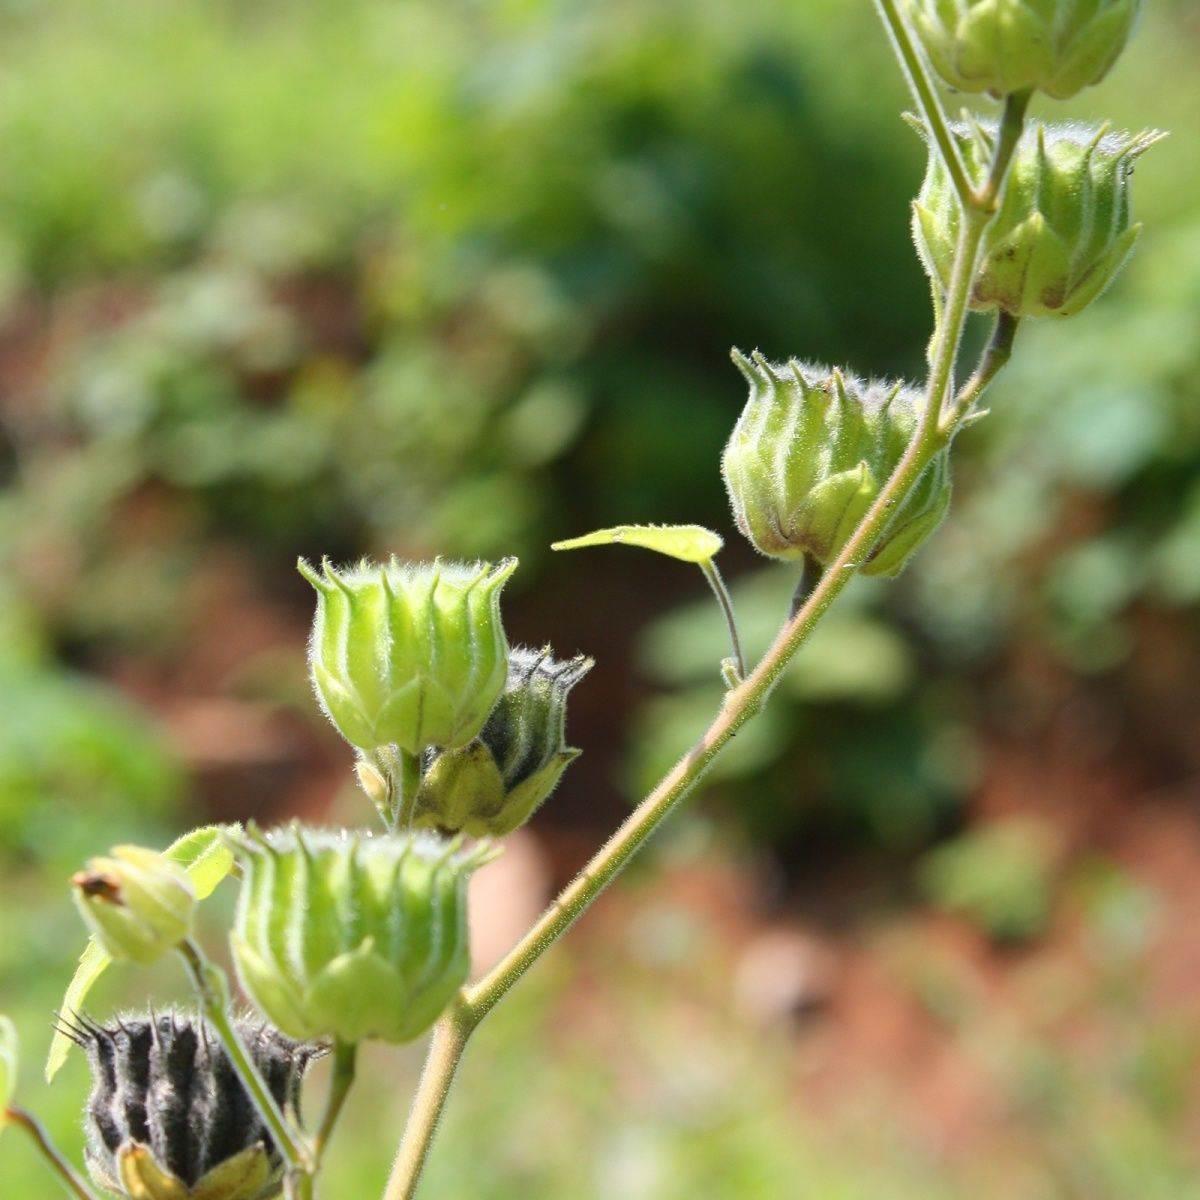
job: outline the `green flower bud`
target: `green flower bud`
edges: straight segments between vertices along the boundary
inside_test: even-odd
[[[153,963],[190,936],[197,897],[185,870],[153,850],[124,844],[113,849],[111,857],[92,858],[85,869],[72,878],[76,906],[97,942],[113,959],[125,959],[144,964]]]
[[[738,528],[762,554],[787,561],[809,556],[824,567],[837,557],[901,459],[912,438],[925,402],[921,393],[900,384],[844,377],[840,371],[795,361],[776,367],[757,351],[749,360],[735,350],[732,358],[750,384],[750,396],[722,457],[722,468]],[[892,576],[898,574],[912,553],[943,519],[950,502],[949,458],[944,449],[931,462],[862,567],[866,574]]]
[[[511,653],[506,688],[479,736],[462,749],[432,753],[416,799],[414,823],[448,832],[462,831],[475,836],[504,836],[525,823],[553,791],[567,766],[582,752],[565,744],[565,715],[568,694],[595,663],[583,655],[568,661],[555,661],[548,646],[540,651],[521,648]]]
[[[1136,159],[1164,135],[1150,131],[1135,135],[1110,133],[1107,126],[1092,127],[1076,124],[1046,125],[1034,122],[1024,133],[1016,150],[998,213],[985,233],[981,263],[970,297],[971,308],[981,311],[999,308],[1016,317],[1077,314],[1107,288],[1129,255],[1142,227],[1130,223],[1129,179]],[[944,290],[949,287],[962,211],[939,155],[931,152],[923,187],[914,208],[913,232],[925,270]],[[992,155],[996,125],[971,123],[953,127],[969,170],[981,178]]]
[[[341,572],[324,563],[321,574],[302,561],[299,569],[318,591],[318,604],[310,651],[311,675],[319,701],[334,725],[350,743],[367,751],[393,742],[414,755],[430,747],[460,747],[476,736],[503,689],[507,668],[507,645],[499,613],[500,590],[518,564],[513,558],[496,565],[443,563],[400,565],[394,558],[387,565],[363,564]]]
[[[17,1081],[19,1062],[19,1040],[14,1024],[7,1016],[0,1014],[0,1132],[6,1124],[5,1113],[12,1101]]]
[[[1140,11],[1142,0],[903,0],[904,9],[936,70],[950,86],[971,93],[988,92],[997,97],[1035,87],[1056,98],[1064,100],[1105,77],[1125,47]]]
[[[492,852],[484,845],[467,852],[430,834],[376,836],[304,830],[294,826],[265,835],[254,833],[236,843],[244,877],[230,945],[242,987],[266,1016],[283,1031],[300,1039],[333,1038],[350,1044],[369,1038],[406,1043],[430,1028],[466,979],[469,966],[466,889],[469,876]]]
[[[215,1033],[202,1021],[181,1012],[122,1017],[108,1029],[80,1016],[61,1025],[64,1033],[86,1051],[94,1082],[85,1113],[88,1171],[99,1186],[133,1200],[266,1200],[279,1194],[284,1166],[269,1131],[251,1101]],[[303,1077],[319,1049],[294,1042],[269,1026],[239,1021],[239,1034],[278,1105],[297,1114]]]

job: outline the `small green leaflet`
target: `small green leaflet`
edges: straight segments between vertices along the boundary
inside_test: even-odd
[[[623,525],[596,531],[576,538],[552,543],[552,550],[569,550],[611,544],[621,544],[642,547],[683,561],[701,564],[710,561],[723,546],[723,539],[716,533],[698,525]]]
[[[207,898],[231,871],[234,864],[234,857],[225,840],[225,834],[241,831],[238,824],[199,827],[182,836],[163,852],[164,856],[184,867],[188,874],[198,901]],[[61,1011],[66,1014],[79,1012],[92,988],[111,963],[111,957],[93,941],[89,940],[63,999]],[[56,1030],[52,1040],[45,1071],[46,1079],[49,1083],[65,1063],[71,1042],[65,1035]]]

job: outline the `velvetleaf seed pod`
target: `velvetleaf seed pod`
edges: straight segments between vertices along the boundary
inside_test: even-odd
[[[115,847],[110,856],[91,859],[85,869],[72,877],[74,901],[83,919],[101,947],[114,959],[126,959],[142,964],[152,964],[190,936],[197,897],[185,870],[157,852],[139,846],[124,845]]]
[[[266,1200],[279,1194],[284,1166],[269,1133],[214,1032],[200,1018],[172,1011],[122,1017],[106,1027],[83,1017],[62,1020],[62,1031],[86,1051],[92,1075],[92,1090],[85,1109],[86,1163],[97,1185],[131,1200]],[[278,1105],[296,1113],[304,1074],[320,1049],[297,1043],[267,1025],[240,1021],[236,1027]]]
[[[775,366],[757,351],[748,359],[735,349],[732,359],[750,384],[750,396],[723,454],[722,469],[739,529],[762,554],[787,561],[808,556],[825,567],[842,550],[904,454],[925,404],[922,394],[899,383],[864,381],[821,366],[794,361]],[[867,575],[897,575],[915,550],[943,519],[950,502],[949,454],[944,449],[936,455],[898,511],[862,568]]]
[[[998,308],[1016,317],[1069,316],[1081,311],[1108,287],[1130,254],[1142,227],[1131,223],[1130,178],[1135,160],[1164,135],[1153,130],[1134,135],[1074,123],[1052,124],[1032,122],[1017,145],[998,213],[985,233],[981,263],[970,296],[971,307],[982,312]],[[939,154],[931,149],[926,176],[913,212],[913,233],[925,271],[944,289],[949,286],[962,211]],[[996,134],[996,124],[971,122],[953,126],[969,170],[981,178],[991,157]]]
[[[582,753],[564,742],[567,695],[595,663],[585,655],[566,661],[555,660],[547,646],[540,651],[520,647],[511,652],[506,687],[478,737],[462,749],[432,753],[416,797],[414,823],[446,832],[464,832],[474,836],[504,836],[525,823],[554,790],[567,766]]]
[[[344,738],[364,751],[393,743],[416,755],[431,746],[458,748],[471,740],[479,731],[504,687],[507,669],[507,645],[498,608],[501,589],[518,564],[513,558],[496,565],[445,563],[402,564],[393,559],[386,564],[363,563],[341,572],[325,562],[320,573],[301,560],[299,569],[319,593],[309,656],[312,679],[320,704]]]
[[[332,1038],[348,1044],[371,1038],[403,1043],[419,1036],[433,1024],[466,978],[469,967],[466,890],[470,874],[493,854],[484,843],[466,851],[431,834],[379,835],[311,830],[296,825],[264,834],[252,829],[234,844],[244,873],[230,945],[241,985],[259,1009],[284,1032],[299,1039]]]
[[[1141,0],[903,0],[904,9],[936,70],[950,86],[971,93],[988,92],[997,97],[1036,87],[1056,99],[1066,99],[1105,78],[1129,40],[1141,8]]]

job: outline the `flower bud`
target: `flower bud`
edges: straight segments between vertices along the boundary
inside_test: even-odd
[[[514,558],[496,565],[442,563],[401,565],[394,559],[384,566],[366,562],[342,572],[325,563],[321,574],[302,561],[299,568],[319,594],[309,658],[314,687],[324,711],[348,742],[367,751],[392,742],[414,755],[430,747],[462,747],[478,733],[503,688],[507,669],[507,645],[499,613],[500,590],[518,565]]]
[[[62,1031],[86,1051],[94,1082],[85,1112],[86,1158],[89,1171],[97,1185],[131,1200],[262,1200],[278,1194],[284,1167],[270,1134],[213,1031],[200,1019],[176,1012],[120,1019],[110,1028],[80,1017],[62,1023]],[[288,1039],[270,1026],[242,1021],[237,1027],[251,1057],[279,1106],[296,1113],[304,1074],[319,1051]]]
[[[111,856],[91,859],[86,869],[72,877],[75,904],[97,942],[113,959],[126,959],[142,964],[152,964],[190,936],[196,896],[186,871],[160,854],[138,846],[123,845],[114,848]]]
[[[1108,287],[1131,252],[1142,227],[1131,224],[1129,182],[1135,160],[1164,135],[1152,131],[1134,135],[1107,132],[1107,126],[1032,123],[1017,145],[999,211],[984,235],[981,263],[970,296],[971,308],[981,311],[999,308],[1016,317],[1077,314]],[[913,232],[925,270],[944,290],[949,286],[962,211],[939,155],[931,151],[928,169],[914,211]],[[981,178],[990,160],[996,134],[995,123],[954,126],[968,168]]]
[[[11,1103],[17,1082],[19,1062],[19,1042],[16,1030],[11,1019],[0,1013],[0,1131],[5,1125],[5,1112]]]
[[[903,0],[904,8],[935,69],[950,86],[969,93],[989,92],[997,97],[1035,87],[1056,98],[1064,100],[1105,77],[1125,47],[1141,9],[1141,0]]]
[[[757,351],[749,360],[735,350],[732,358],[750,384],[750,396],[722,457],[722,468],[738,528],[762,554],[787,561],[809,556],[824,567],[838,556],[901,459],[915,431],[925,400],[919,392],[899,384],[846,377],[838,370],[795,361],[775,366]],[[867,574],[893,576],[944,517],[950,501],[949,455],[944,449],[936,455],[894,517],[861,569]]]
[[[541,651],[519,648],[511,653],[506,687],[478,737],[464,748],[432,754],[416,798],[415,823],[448,832],[465,832],[474,836],[504,836],[525,823],[553,791],[567,766],[582,752],[565,744],[565,715],[568,694],[595,663],[583,655],[568,661],[556,661],[547,646]]]
[[[428,834],[376,836],[304,830],[297,825],[265,835],[252,833],[236,845],[244,874],[231,942],[235,965],[243,988],[265,1015],[288,1034],[301,1039],[332,1038],[351,1044],[370,1037],[402,1043],[417,1037],[431,1026],[466,979],[469,966],[466,889],[470,873],[491,855],[487,845],[462,853],[457,845]]]

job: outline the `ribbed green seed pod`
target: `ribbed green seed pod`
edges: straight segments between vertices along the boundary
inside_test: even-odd
[[[1081,311],[1108,287],[1130,254],[1142,227],[1131,223],[1129,179],[1136,159],[1164,135],[1151,131],[1135,135],[1109,132],[1106,125],[1095,127],[1072,123],[1050,125],[1032,122],[1018,143],[998,214],[985,233],[981,264],[971,292],[970,305],[979,312],[999,308],[1016,317],[1071,316]],[[914,207],[913,232],[924,268],[943,290],[949,287],[961,215],[957,198],[939,155],[931,150],[926,177]],[[981,178],[992,155],[997,126],[972,122],[954,126],[968,168]]]
[[[309,657],[313,684],[324,711],[349,743],[367,751],[392,742],[414,755],[430,747],[459,747],[470,741],[479,731],[503,689],[507,671],[507,646],[499,610],[500,591],[517,566],[515,558],[496,565],[443,563],[401,564],[394,559],[384,566],[366,562],[342,572],[325,563],[320,573],[302,561],[299,569],[319,593]]]
[[[1103,80],[1127,44],[1141,8],[1141,0],[902,0],[903,7],[937,72],[951,86],[970,93],[988,92],[997,97],[1035,87],[1058,99],[1067,99],[1086,87]]]
[[[285,1033],[300,1039],[333,1038],[350,1044],[369,1038],[406,1043],[429,1029],[466,978],[469,967],[466,893],[469,876],[492,852],[485,844],[467,852],[431,834],[375,836],[307,830],[294,826],[265,835],[252,831],[235,843],[244,876],[231,939],[234,960],[243,988],[262,1012]]]
[[[125,959],[147,965],[156,961],[190,936],[197,898],[185,870],[161,855],[143,847],[125,845],[114,848],[110,856],[91,859],[86,869],[72,877],[73,895],[77,908],[95,939],[115,959]]]
[[[904,454],[925,404],[921,393],[899,384],[845,377],[839,370],[795,361],[775,366],[757,351],[748,359],[735,350],[732,358],[750,384],[750,396],[723,454],[722,469],[738,527],[762,554],[788,561],[808,556],[825,567],[842,550]],[[946,515],[950,499],[949,458],[943,449],[925,470],[863,567],[865,574],[894,576]]]
[[[566,701],[569,693],[595,663],[583,655],[568,661],[556,661],[548,646],[539,651],[519,647],[511,653],[506,688],[479,736],[462,749],[432,753],[415,802],[414,823],[452,833],[461,831],[476,836],[505,836],[525,823],[554,790],[567,766],[582,752],[565,744]]]

